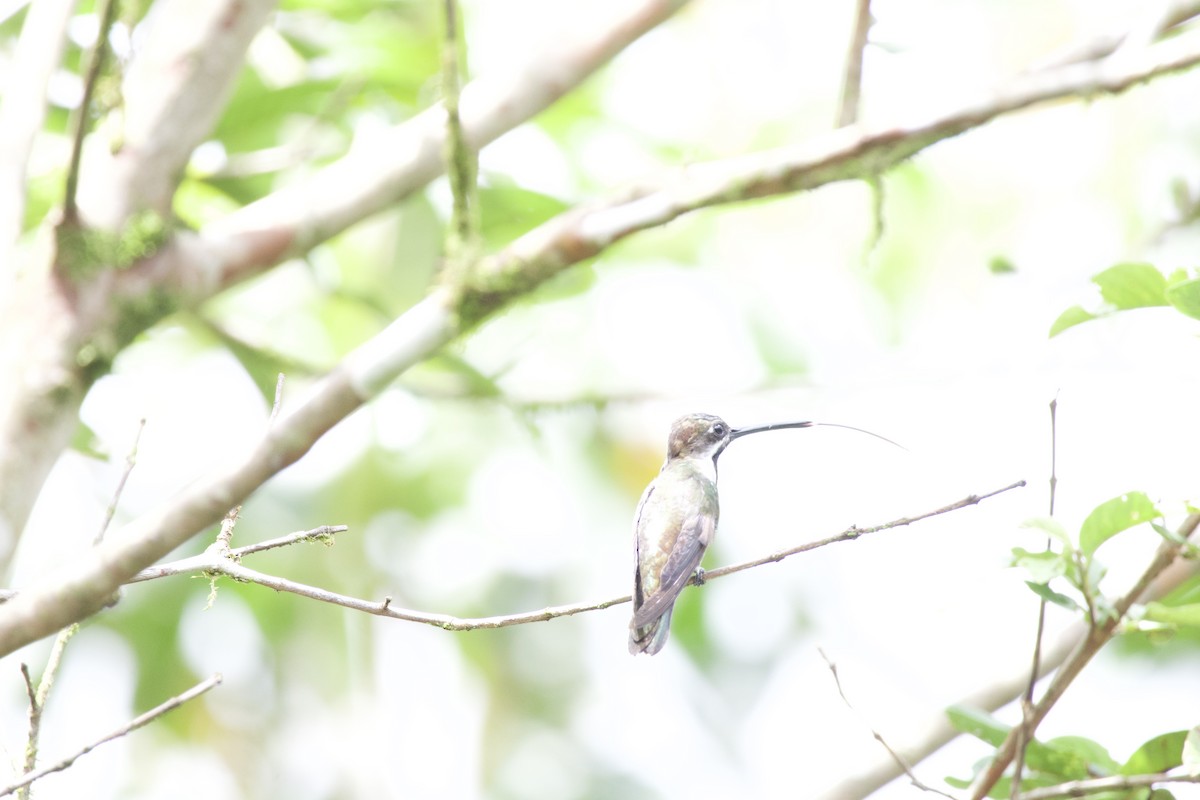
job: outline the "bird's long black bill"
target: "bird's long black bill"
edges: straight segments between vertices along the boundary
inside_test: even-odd
[[[750,434],[790,428],[805,428],[817,426],[826,427],[836,427],[856,431],[874,437],[906,451],[905,447],[886,437],[861,428],[835,423],[807,421],[772,423],[735,429],[731,432],[731,440]]]
[[[790,428],[804,428],[813,426],[817,424],[811,421],[798,421],[792,422],[771,423],[762,425],[739,428],[733,430],[731,434],[731,440],[739,438],[743,436],[755,433]]]

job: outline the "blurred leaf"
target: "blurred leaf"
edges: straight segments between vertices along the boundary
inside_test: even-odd
[[[986,743],[996,747],[1002,744],[1009,731],[1010,726],[999,721],[989,714],[963,706],[954,705],[947,708],[945,712],[952,726],[958,731],[975,737]]]
[[[1143,743],[1120,768],[1120,773],[1126,775],[1159,773],[1178,766],[1182,763],[1181,754],[1185,739],[1188,735],[1188,731],[1176,731],[1158,735]]]
[[[187,225],[195,229],[226,215],[239,208],[240,204],[215,185],[202,180],[186,179],[180,183],[173,198],[173,211]]]
[[[1048,602],[1052,603],[1073,612],[1078,612],[1082,610],[1078,603],[1070,597],[1050,589],[1048,585],[1031,581],[1026,581],[1026,585],[1036,594]]]
[[[1099,286],[1103,299],[1119,310],[1166,305],[1165,293],[1167,284],[1164,276],[1152,265],[1140,263],[1118,264],[1095,275],[1092,280]]]
[[[1100,745],[1079,737],[1063,737],[1059,743],[1043,743],[1036,740],[1029,743],[1027,751],[1027,763],[1031,768],[1068,780],[1087,777],[1091,756],[1101,754],[1109,762],[1114,763]],[[956,730],[973,736],[995,747],[1000,747],[1012,727],[984,712],[957,705],[946,708],[946,714],[951,724]]]
[[[1047,584],[1052,580],[1065,574],[1066,568],[1063,556],[1057,553],[1047,551],[1039,552],[1031,552],[1019,547],[1014,547],[1012,565],[1026,570],[1030,577],[1031,581],[1037,584]]]
[[[988,268],[991,273],[996,275],[1016,273],[1017,269],[1011,260],[1003,256],[994,256],[989,261]]]
[[[80,420],[76,425],[70,444],[71,449],[90,458],[107,461],[110,455],[101,445],[94,431]]]
[[[228,152],[232,153],[263,149],[280,144],[285,138],[282,134],[283,124],[298,115],[316,117],[325,106],[330,95],[338,86],[337,80],[312,80],[289,86],[275,87],[266,85],[253,70],[247,69],[242,72],[234,92],[213,134],[213,138],[220,140]]]
[[[356,23],[336,25],[328,55],[342,76],[364,82],[374,88],[383,88],[393,97],[409,106],[422,105],[422,92],[440,70],[440,41],[423,27],[422,21],[390,9],[381,9],[364,17]]]
[[[1064,526],[1056,518],[1045,516],[1039,516],[1027,519],[1021,523],[1020,527],[1041,530],[1060,542],[1068,549],[1073,549],[1074,545]]]
[[[1087,311],[1080,306],[1075,305],[1062,312],[1052,325],[1049,332],[1049,337],[1052,338],[1062,332],[1073,326],[1096,319],[1096,315]]]
[[[1179,626],[1200,627],[1200,603],[1172,606],[1157,602],[1146,603],[1144,617],[1152,621]]]
[[[1200,775],[1200,725],[1187,731],[1181,754],[1181,762],[1189,774]]]
[[[1081,550],[1088,555],[1093,554],[1097,548],[1114,535],[1142,523],[1158,518],[1161,514],[1147,496],[1141,492],[1130,492],[1102,503],[1090,513],[1081,526],[1080,539]]]
[[[513,185],[496,185],[504,179],[497,176],[489,176],[489,185],[480,186],[479,193],[481,233],[486,248],[497,249],[505,246],[521,235],[568,209],[567,203],[555,197]]]
[[[1093,740],[1078,736],[1060,736],[1045,742],[1047,747],[1061,754],[1067,754],[1077,756],[1088,764],[1087,773],[1092,776],[1116,774],[1122,766],[1109,754],[1106,748]]]
[[[303,364],[285,356],[254,345],[235,336],[221,326],[199,315],[196,320],[232,354],[254,383],[269,407],[273,405],[278,377],[280,373],[292,377],[316,374],[319,370],[312,365]]]
[[[1184,314],[1193,318],[1200,319],[1200,279],[1192,279],[1171,285],[1166,291],[1166,299],[1171,305]]]

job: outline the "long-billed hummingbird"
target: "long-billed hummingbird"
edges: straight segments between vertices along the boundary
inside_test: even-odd
[[[692,414],[677,419],[672,425],[668,439],[667,458],[659,474],[644,491],[637,508],[634,523],[636,554],[633,600],[633,615],[630,625],[629,649],[632,654],[645,653],[652,655],[660,651],[668,638],[671,614],[677,597],[698,569],[705,551],[713,542],[719,514],[716,459],[733,440],[749,434],[787,428],[803,428],[815,426],[850,427],[836,424],[805,421],[776,423],[734,429],[719,417],[706,414]]]

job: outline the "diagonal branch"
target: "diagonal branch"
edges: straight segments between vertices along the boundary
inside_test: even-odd
[[[185,703],[207,692],[222,682],[222,675],[215,674],[209,678],[197,684],[190,689],[160,704],[57,763],[23,775],[15,782],[0,789],[0,796],[8,795],[50,774],[68,769],[76,760],[99,746],[124,736],[148,724],[163,715]]]
[[[1101,62],[1069,65],[1019,77],[1006,87],[946,113],[914,122],[866,131],[845,128],[806,144],[689,167],[673,182],[565,213],[517,240],[509,249],[480,263],[463,287],[440,287],[360,348],[316,385],[303,403],[282,416],[254,449],[230,467],[196,483],[168,503],[129,524],[93,552],[44,577],[0,610],[0,656],[95,612],[121,583],[215,521],[275,474],[301,457],[323,434],[412,365],[431,355],[460,333],[529,292],[570,265],[595,255],[621,238],[702,207],[809,189],[834,181],[871,176],[940,141],[1007,113],[1053,99],[1121,91],[1135,84],[1200,63],[1200,32],[1191,31],[1138,52],[1121,52]],[[327,186],[333,199],[310,196],[312,184],[286,202],[312,200],[317,222],[304,228],[306,236],[330,235],[395,195],[392,187],[379,187],[347,206],[335,186]],[[261,253],[226,239],[218,277],[205,284],[210,292],[232,279],[231,270],[253,270]],[[240,222],[267,222],[282,209],[270,203],[246,208]],[[295,228],[273,248],[276,259],[300,244]],[[369,165],[371,176],[394,175],[394,156]],[[352,162],[350,186],[364,187],[367,165]],[[463,109],[465,130],[474,129],[464,90]],[[308,219],[296,207],[284,220]],[[206,247],[192,254],[202,261]],[[325,171],[323,180],[341,173]]]
[[[1065,65],[1019,76],[1005,86],[949,111],[909,122],[869,128],[845,127],[799,144],[746,155],[686,166],[669,180],[565,212],[522,237],[498,255],[483,261],[460,309],[469,324],[522,295],[570,265],[594,256],[628,235],[668,223],[685,214],[702,208],[812,189],[841,180],[870,179],[936,143],[982,125],[1002,115],[1060,98],[1120,92],[1152,78],[1200,65],[1200,31],[1192,31],[1136,52],[1121,51],[1102,61]]]
[[[204,230],[203,250],[220,263],[213,290],[236,283],[288,257],[298,255],[364,219],[399,202],[444,172],[442,155],[446,134],[445,109],[438,104],[369,142],[359,143],[345,156],[305,180],[283,188],[235,212]],[[483,77],[463,86],[459,111],[464,142],[475,151],[542,111],[585,80],[636,39],[674,15],[688,0],[641,0],[606,28],[565,36],[546,50],[535,54],[511,73]]]
[[[1086,665],[1115,635],[1121,622],[1134,604],[1150,591],[1160,576],[1177,560],[1184,548],[1184,544],[1200,524],[1200,514],[1193,514],[1186,519],[1179,529],[1180,543],[1165,541],[1158,548],[1150,564],[1128,592],[1115,601],[1112,615],[1101,624],[1091,627],[1066,662],[1057,672],[1042,697],[1030,711],[1024,724],[1013,727],[988,766],[980,775],[971,788],[971,798],[977,800],[986,797],[1014,758],[1018,740],[1026,728],[1030,738],[1037,727]]]

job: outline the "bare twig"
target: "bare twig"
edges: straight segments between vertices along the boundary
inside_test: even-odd
[[[1011,798],[1015,800],[1019,794],[1027,747],[1033,732],[1032,717],[1034,688],[1041,672],[1042,649],[1047,600],[1040,596],[1034,646],[1029,680],[1021,700],[1022,721],[1019,727],[1013,776],[1011,786]],[[1050,446],[1051,464],[1049,482],[1049,516],[1054,517],[1057,479],[1056,465],[1057,461],[1057,396],[1049,403],[1050,427]],[[1050,552],[1052,545],[1051,537],[1047,536],[1045,551]]]
[[[272,408],[269,418],[269,423],[273,424],[278,417],[282,406],[285,381],[285,373],[278,373]]]
[[[65,183],[62,217],[63,223],[70,225],[77,223],[78,213],[76,200],[83,145],[89,127],[92,95],[101,72],[109,45],[108,39],[115,16],[116,0],[101,0],[100,23],[96,41],[89,55],[84,78],[83,95],[75,115],[70,158]]]
[[[27,774],[35,769],[38,754],[41,726],[45,706],[61,665],[63,655],[68,642],[78,630],[78,624],[72,624],[58,633],[51,650],[45,667],[35,692],[27,664],[21,663],[21,670],[26,687],[29,701],[29,727],[26,743],[23,771]],[[29,793],[28,788],[20,788],[18,792],[19,799],[27,800]]]
[[[72,755],[53,765],[31,772],[27,772],[16,782],[0,789],[0,796],[10,794],[49,774],[67,769],[79,758],[99,746],[128,734],[144,726],[166,713],[212,689],[222,681],[220,673],[213,676],[161,704],[101,738],[84,747]]]
[[[1200,513],[1188,516],[1177,532],[1180,543],[1164,541],[1159,546],[1151,562],[1132,588],[1114,602],[1112,614],[1099,624],[1090,627],[1064,665],[1058,670],[1043,696],[1033,708],[1029,725],[1032,733],[1091,659],[1115,634],[1120,622],[1128,612],[1131,606],[1150,590],[1159,578],[1176,560],[1184,548],[1183,544],[1200,525]],[[988,767],[978,777],[972,787],[970,797],[976,800],[986,797],[1014,758],[1019,729],[1024,726],[1014,726],[997,751]]]
[[[133,580],[147,580],[188,571],[224,576],[370,614],[429,625],[451,631],[493,629],[544,621],[607,608],[629,602],[632,597],[625,595],[597,602],[548,607],[534,611],[478,618],[463,618],[396,607],[389,596],[381,602],[348,596],[253,570],[240,564],[231,551],[226,557],[209,549],[205,554],[143,571]],[[868,528],[853,527],[840,534],[751,561],[719,568],[703,573],[705,582],[769,563],[777,562],[789,556],[839,542],[853,541],[865,534],[908,525],[918,521],[973,505],[983,500],[1024,485],[1018,482],[984,495],[974,495],[941,508],[912,517],[905,517]],[[317,537],[293,534],[294,540]]]
[[[101,542],[114,516],[126,483],[136,464],[136,459],[139,442],[146,425],[146,418],[141,418],[139,422],[137,431],[129,451],[126,456],[126,466],[119,480],[109,504],[106,510],[104,518],[93,540],[93,545]]]
[[[443,0],[445,32],[442,49],[442,101],[446,116],[445,155],[446,171],[452,195],[452,214],[446,240],[446,263],[449,279],[453,284],[469,267],[476,238],[476,154],[467,143],[459,110],[460,90],[460,70],[458,5],[457,0]]]
[[[33,773],[38,755],[41,722],[45,706],[61,665],[66,646],[79,629],[78,624],[72,624],[58,632],[35,693],[27,666],[22,663],[21,668],[29,694],[30,707],[29,714],[29,728],[25,752],[24,773]],[[136,455],[141,436],[147,420],[141,419],[132,444],[126,458],[126,465],[111,498],[101,525],[93,540],[94,545],[101,542],[115,512],[127,481],[136,464]],[[27,785],[17,789],[20,800],[28,800],[29,790]]]
[[[841,682],[836,663],[832,661],[822,649],[818,647],[818,652],[829,668],[839,694],[847,708],[856,716],[886,751],[896,764],[907,776],[913,785],[920,790],[940,795],[951,800],[959,800],[955,797],[944,791],[929,786],[920,780],[914,773],[910,764],[904,759],[902,755],[892,748],[884,738],[870,723],[863,714],[856,709],[847,697]]]
[[[1062,797],[1080,797],[1112,791],[1125,791],[1143,787],[1150,787],[1170,783],[1200,783],[1200,775],[1191,774],[1160,773],[1128,776],[1122,775],[1085,779],[1030,790],[1019,795],[1017,800],[1049,800]]]
[[[862,84],[864,54],[867,46],[872,19],[869,0],[856,0],[854,23],[843,74],[843,80],[836,126],[844,127],[855,123],[858,118]]]
[[[321,542],[330,545],[335,534],[349,530],[344,524],[334,526],[321,526],[313,529],[291,533],[284,536],[237,548],[230,549],[221,553],[222,557],[229,560],[238,561],[244,556],[301,542]],[[154,566],[141,571],[129,579],[128,583],[134,583],[182,574],[186,574],[211,570],[215,561],[212,553],[205,553]]]

